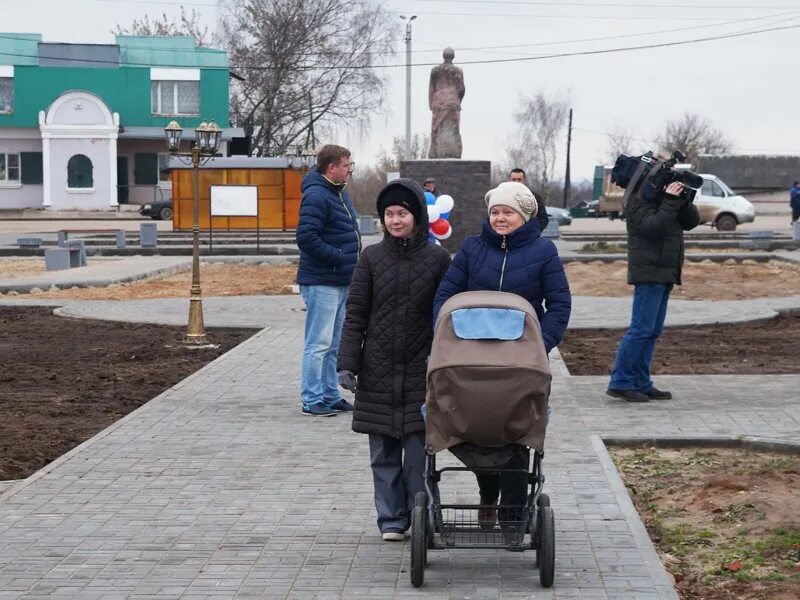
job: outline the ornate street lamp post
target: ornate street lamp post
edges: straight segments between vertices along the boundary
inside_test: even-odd
[[[293,148],[287,149],[287,150],[284,156],[287,164],[287,168],[291,168],[298,167],[303,174],[312,168],[315,161],[316,155],[313,149],[298,145]]]
[[[185,164],[191,164],[193,168],[193,240],[192,283],[190,293],[190,305],[187,332],[184,340],[187,345],[203,345],[207,343],[204,325],[200,279],[199,242],[199,167],[206,162],[217,153],[221,140],[222,130],[213,120],[209,123],[203,122],[195,129],[196,139],[189,152],[180,152],[180,143],[183,130],[177,122],[173,120],[164,130],[168,149],[171,155],[177,157]]]

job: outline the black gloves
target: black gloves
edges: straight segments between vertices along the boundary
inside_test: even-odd
[[[356,375],[351,371],[348,370],[338,371],[338,382],[341,387],[349,391],[354,393],[357,388],[357,382]]]

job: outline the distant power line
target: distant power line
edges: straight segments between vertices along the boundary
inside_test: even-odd
[[[748,23],[769,20],[780,17],[787,17],[800,14],[799,10],[783,13],[725,21],[720,21],[716,23],[674,28],[652,31],[578,39],[572,40],[537,42],[521,44],[473,47],[462,48],[456,47],[455,49],[461,51],[501,49],[554,45],[560,45],[570,43],[577,43],[650,36],[671,33],[690,31],[715,27]],[[422,50],[418,52],[441,52],[440,43],[414,41],[437,46],[437,50]]]
[[[651,20],[663,21],[667,20],[690,21],[715,21],[718,17],[689,17],[676,12],[674,16],[668,15],[650,15],[610,14],[595,15],[573,14],[523,13],[464,12],[413,11],[418,15],[441,16],[451,17],[452,16],[506,18],[516,19],[523,18],[552,19],[632,21]],[[131,4],[147,4],[176,7],[175,8],[186,6],[193,7],[207,7],[216,8],[218,4],[214,3],[192,1],[178,2],[171,2],[164,0],[96,0],[101,2]],[[386,10],[391,14],[404,15],[406,11]],[[620,4],[619,7],[634,8],[640,7],[630,4]],[[499,4],[497,3],[480,3],[484,8],[488,4]],[[550,6],[559,6],[561,3],[549,3]],[[599,6],[588,3],[580,6]],[[794,7],[781,7],[788,10]]]
[[[730,4],[726,5],[692,4],[676,4],[668,2],[664,4],[648,4],[640,0],[628,3],[598,2],[566,2],[562,1],[502,0],[493,1],[479,0],[410,0],[426,4],[435,3],[478,4],[485,7],[495,5],[530,5],[558,7],[608,7],[646,9],[659,9],[670,10],[678,8],[684,9],[721,10],[737,9],[752,10],[783,10],[795,8],[791,6],[747,5]]]
[[[522,62],[579,56],[585,56],[633,51],[693,44],[719,40],[750,36],[765,33],[800,28],[800,25],[788,25],[779,27],[774,27],[752,31],[747,31],[686,40],[625,47],[568,52],[536,56],[502,59],[494,59],[463,61],[459,61],[458,65],[477,64],[488,64]],[[410,66],[435,66],[440,63],[417,63]],[[404,64],[380,65],[385,68],[407,66]]]
[[[757,35],[766,33],[800,28],[800,25],[788,25],[775,27],[731,33],[679,41],[666,42],[624,47],[578,51],[500,59],[489,59],[465,61],[459,61],[458,65],[510,63],[605,54],[625,52],[685,45]],[[361,69],[384,68],[398,68],[408,66],[404,63],[381,65],[316,65],[305,67],[298,65],[298,69],[312,70],[323,69]],[[118,61],[107,60],[47,57],[51,60],[62,60],[74,63],[84,62],[96,64],[100,63],[113,64],[119,64]],[[272,70],[270,66],[230,65],[227,67],[206,67],[211,70],[229,69],[258,70]],[[37,59],[38,55],[4,52],[3,56],[11,56]],[[410,66],[418,67],[438,66],[438,63],[415,63]],[[153,65],[143,64],[125,63],[125,66],[136,66],[147,67]],[[184,65],[159,65],[166,67],[170,66],[179,67]]]

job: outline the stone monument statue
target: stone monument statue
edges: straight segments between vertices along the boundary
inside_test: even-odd
[[[462,150],[462,143],[460,133],[460,122],[461,102],[465,93],[463,70],[453,64],[454,50],[449,47],[444,49],[443,54],[444,62],[431,70],[429,89],[429,105],[432,112],[432,124],[430,140],[429,158],[461,158]]]

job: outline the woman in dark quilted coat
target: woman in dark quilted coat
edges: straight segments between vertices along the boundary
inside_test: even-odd
[[[523,183],[505,181],[485,195],[489,213],[480,236],[469,237],[464,242],[440,286],[434,302],[434,319],[448,298],[460,292],[479,290],[495,290],[518,294],[530,302],[538,316],[546,352],[559,344],[566,330],[571,310],[571,295],[567,279],[555,245],[551,241],[542,238],[539,224],[536,218],[537,204],[535,197]],[[479,510],[478,517],[481,528],[492,529],[497,519],[497,511],[494,507],[502,494],[501,505],[521,505],[525,503],[527,490],[527,477],[522,473],[507,472],[477,475],[483,509]],[[519,510],[503,510],[500,515],[501,525],[510,537],[509,543],[517,543],[515,537],[520,534],[511,523],[520,519]],[[520,447],[514,449],[513,455],[503,469],[529,469],[529,449]],[[487,453],[495,451],[487,448]]]
[[[341,386],[355,392],[353,431],[368,434],[379,528],[385,541],[400,541],[405,538],[416,493],[424,490],[423,477],[425,458],[425,427],[421,412],[426,392],[426,360],[431,350],[433,301],[437,288],[450,263],[450,253],[428,241],[429,224],[423,188],[411,179],[397,179],[386,185],[377,198],[377,208],[385,233],[382,242],[365,248],[357,264],[349,290],[337,368]]]

